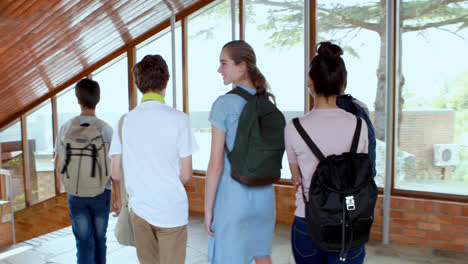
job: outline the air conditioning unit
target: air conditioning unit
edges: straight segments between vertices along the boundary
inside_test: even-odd
[[[434,144],[434,148],[433,165],[436,166],[443,167],[450,166],[454,166],[458,165],[459,161],[459,145],[455,144]]]

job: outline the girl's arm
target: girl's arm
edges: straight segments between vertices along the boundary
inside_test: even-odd
[[[290,170],[292,175],[291,180],[292,182],[296,188],[300,186],[302,181],[302,179],[299,166],[295,163],[289,163]]]
[[[225,133],[212,125],[212,134],[211,153],[205,181],[205,220],[204,222],[205,228],[208,234],[213,236],[215,235],[211,230],[211,223],[213,219],[213,207],[216,194],[220,178],[223,168],[223,161],[225,138]]]

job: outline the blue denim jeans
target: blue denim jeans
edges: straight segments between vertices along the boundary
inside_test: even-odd
[[[68,196],[69,213],[72,225],[72,229],[76,240],[77,252],[77,264],[90,264],[94,263],[98,264],[102,264],[106,263],[106,234],[110,210],[111,196],[111,191],[106,189],[103,193],[95,197],[80,197],[69,195]]]
[[[365,246],[349,251],[345,262],[340,262],[338,253],[323,251],[315,245],[307,234],[306,220],[303,218],[296,216],[292,225],[291,238],[292,249],[295,260],[297,264],[362,264],[365,256]]]

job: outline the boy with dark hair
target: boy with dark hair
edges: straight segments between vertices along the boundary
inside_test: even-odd
[[[190,122],[187,115],[165,104],[164,97],[169,75],[167,64],[160,55],[148,55],[133,67],[134,80],[138,88],[143,94],[142,103],[124,116],[120,140],[118,125],[116,127],[109,154],[112,159],[112,177],[115,182],[120,181],[122,173],[122,162],[125,178],[124,182],[129,197],[128,201],[139,263],[181,264],[185,262],[187,239],[188,209],[188,199],[183,185],[189,181],[192,175],[192,154],[198,148],[192,131]],[[116,204],[120,205],[120,195],[116,195]]]
[[[107,154],[112,136],[112,128],[106,123],[96,117],[95,109],[100,99],[100,85],[95,81],[86,78],[79,81],[75,87],[75,94],[81,109],[81,114],[67,121],[60,129],[56,139],[55,150],[55,167],[62,183],[68,193],[69,213],[76,242],[77,252],[77,263],[81,264],[94,263],[106,263],[106,236],[111,200],[111,189],[110,168]]]

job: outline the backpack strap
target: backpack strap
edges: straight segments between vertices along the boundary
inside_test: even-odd
[[[298,118],[294,118],[293,121],[293,123],[296,129],[305,142],[317,158],[321,161],[325,159],[325,157],[323,154],[309,136],[300,123],[299,119]]]
[[[126,190],[125,186],[125,182],[123,168],[123,160],[122,158],[121,170],[122,174],[121,175],[121,179],[120,186],[121,186],[120,190],[121,194],[121,198],[122,206],[127,206],[128,204],[128,199]],[[126,114],[123,114],[119,121],[118,126],[119,132],[118,130],[119,136],[119,138],[121,142],[121,147],[122,145],[122,138],[123,122],[125,118]]]
[[[236,87],[227,93],[225,94],[235,94],[241,97],[245,100],[248,101],[254,97],[255,96],[251,94],[245,90],[238,86],[236,86]],[[226,143],[225,142],[224,148],[228,155],[229,155],[230,152],[228,148]]]
[[[95,127],[99,130],[97,131],[101,131],[103,127],[104,127],[106,123],[102,120],[101,119],[97,119],[97,122],[96,120]]]
[[[75,127],[80,126],[80,120],[79,116],[77,116],[73,118],[71,122],[72,123],[72,127]]]
[[[293,118],[293,123],[296,129],[305,142],[312,151],[317,158],[321,161],[325,159],[324,155],[322,153],[312,140],[308,135],[300,123],[299,118]],[[299,174],[301,174],[301,178],[302,184],[301,183],[302,193],[304,203],[308,202],[307,201],[305,194],[304,183],[305,185],[305,179],[302,175],[302,173]],[[299,170],[300,172],[300,167]]]
[[[227,93],[228,94],[234,94],[238,95],[247,101],[248,101],[254,97],[255,96],[251,94],[245,90],[240,87],[236,86],[238,87],[236,87]]]
[[[126,115],[127,114],[123,114],[119,121],[118,127],[119,131],[118,131],[119,133],[119,137],[122,145],[122,136],[123,122]]]
[[[355,132],[354,134],[352,143],[350,152],[352,153],[356,153],[360,137],[361,129],[362,125],[362,121],[360,117],[356,116],[357,122]]]

